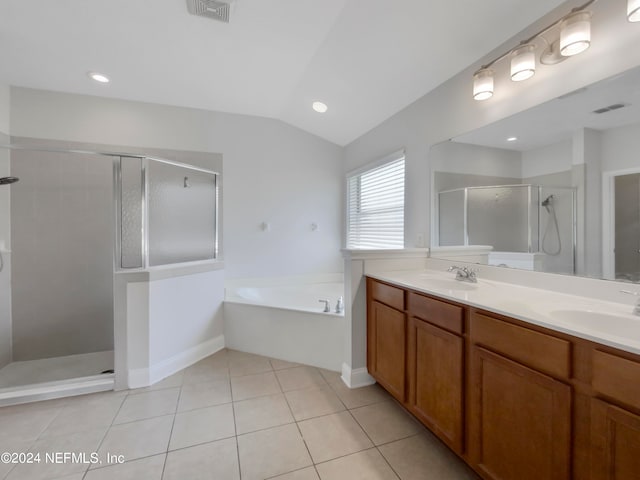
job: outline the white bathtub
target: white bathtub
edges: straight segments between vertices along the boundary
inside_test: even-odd
[[[228,282],[225,293],[224,311],[225,333],[225,344],[229,348],[337,371],[341,369],[344,346],[344,313],[335,314],[336,303],[339,297],[344,296],[344,288],[341,275],[332,275],[311,279],[307,278],[235,281]],[[323,313],[324,306],[320,299],[330,300],[331,313]]]

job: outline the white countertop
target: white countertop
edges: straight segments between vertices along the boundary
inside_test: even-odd
[[[434,270],[396,271],[367,273],[367,276],[404,287],[521,320],[530,323],[640,355],[640,316],[632,315],[634,298],[629,296],[629,303],[619,303],[566,294],[530,287],[479,278],[477,283],[455,281],[455,273],[446,273]]]

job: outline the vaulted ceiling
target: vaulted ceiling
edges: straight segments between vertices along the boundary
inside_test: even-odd
[[[346,145],[443,82],[563,2],[559,0],[393,0],[236,0],[229,24],[189,14],[184,0],[0,0],[0,82],[11,85],[276,118],[340,145]],[[86,77],[89,70],[108,74],[112,81],[106,85],[97,84]],[[324,115],[311,110],[313,100],[321,100],[330,107]]]

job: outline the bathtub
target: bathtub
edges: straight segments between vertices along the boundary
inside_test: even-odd
[[[228,281],[225,290],[224,312],[225,332],[225,343],[228,348],[319,367],[335,371],[341,370],[344,347],[344,313],[335,313],[336,302],[344,293],[343,278],[340,274],[311,278],[239,280]],[[319,299],[329,300],[331,312],[323,313],[324,305]]]

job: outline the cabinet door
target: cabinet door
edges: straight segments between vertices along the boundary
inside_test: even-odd
[[[405,365],[406,343],[406,317],[404,313],[372,300],[368,314],[368,371],[385,388],[400,401],[405,402]]]
[[[416,318],[410,318],[409,371],[409,404],[412,412],[453,449],[458,453],[462,453],[463,426],[463,338]]]
[[[487,479],[504,480],[566,480],[570,478],[571,426],[571,387],[550,377],[474,345],[472,352],[470,422],[470,456],[473,464]]]
[[[593,398],[592,403],[591,432],[591,474],[591,480],[640,480],[640,417],[622,409]]]

